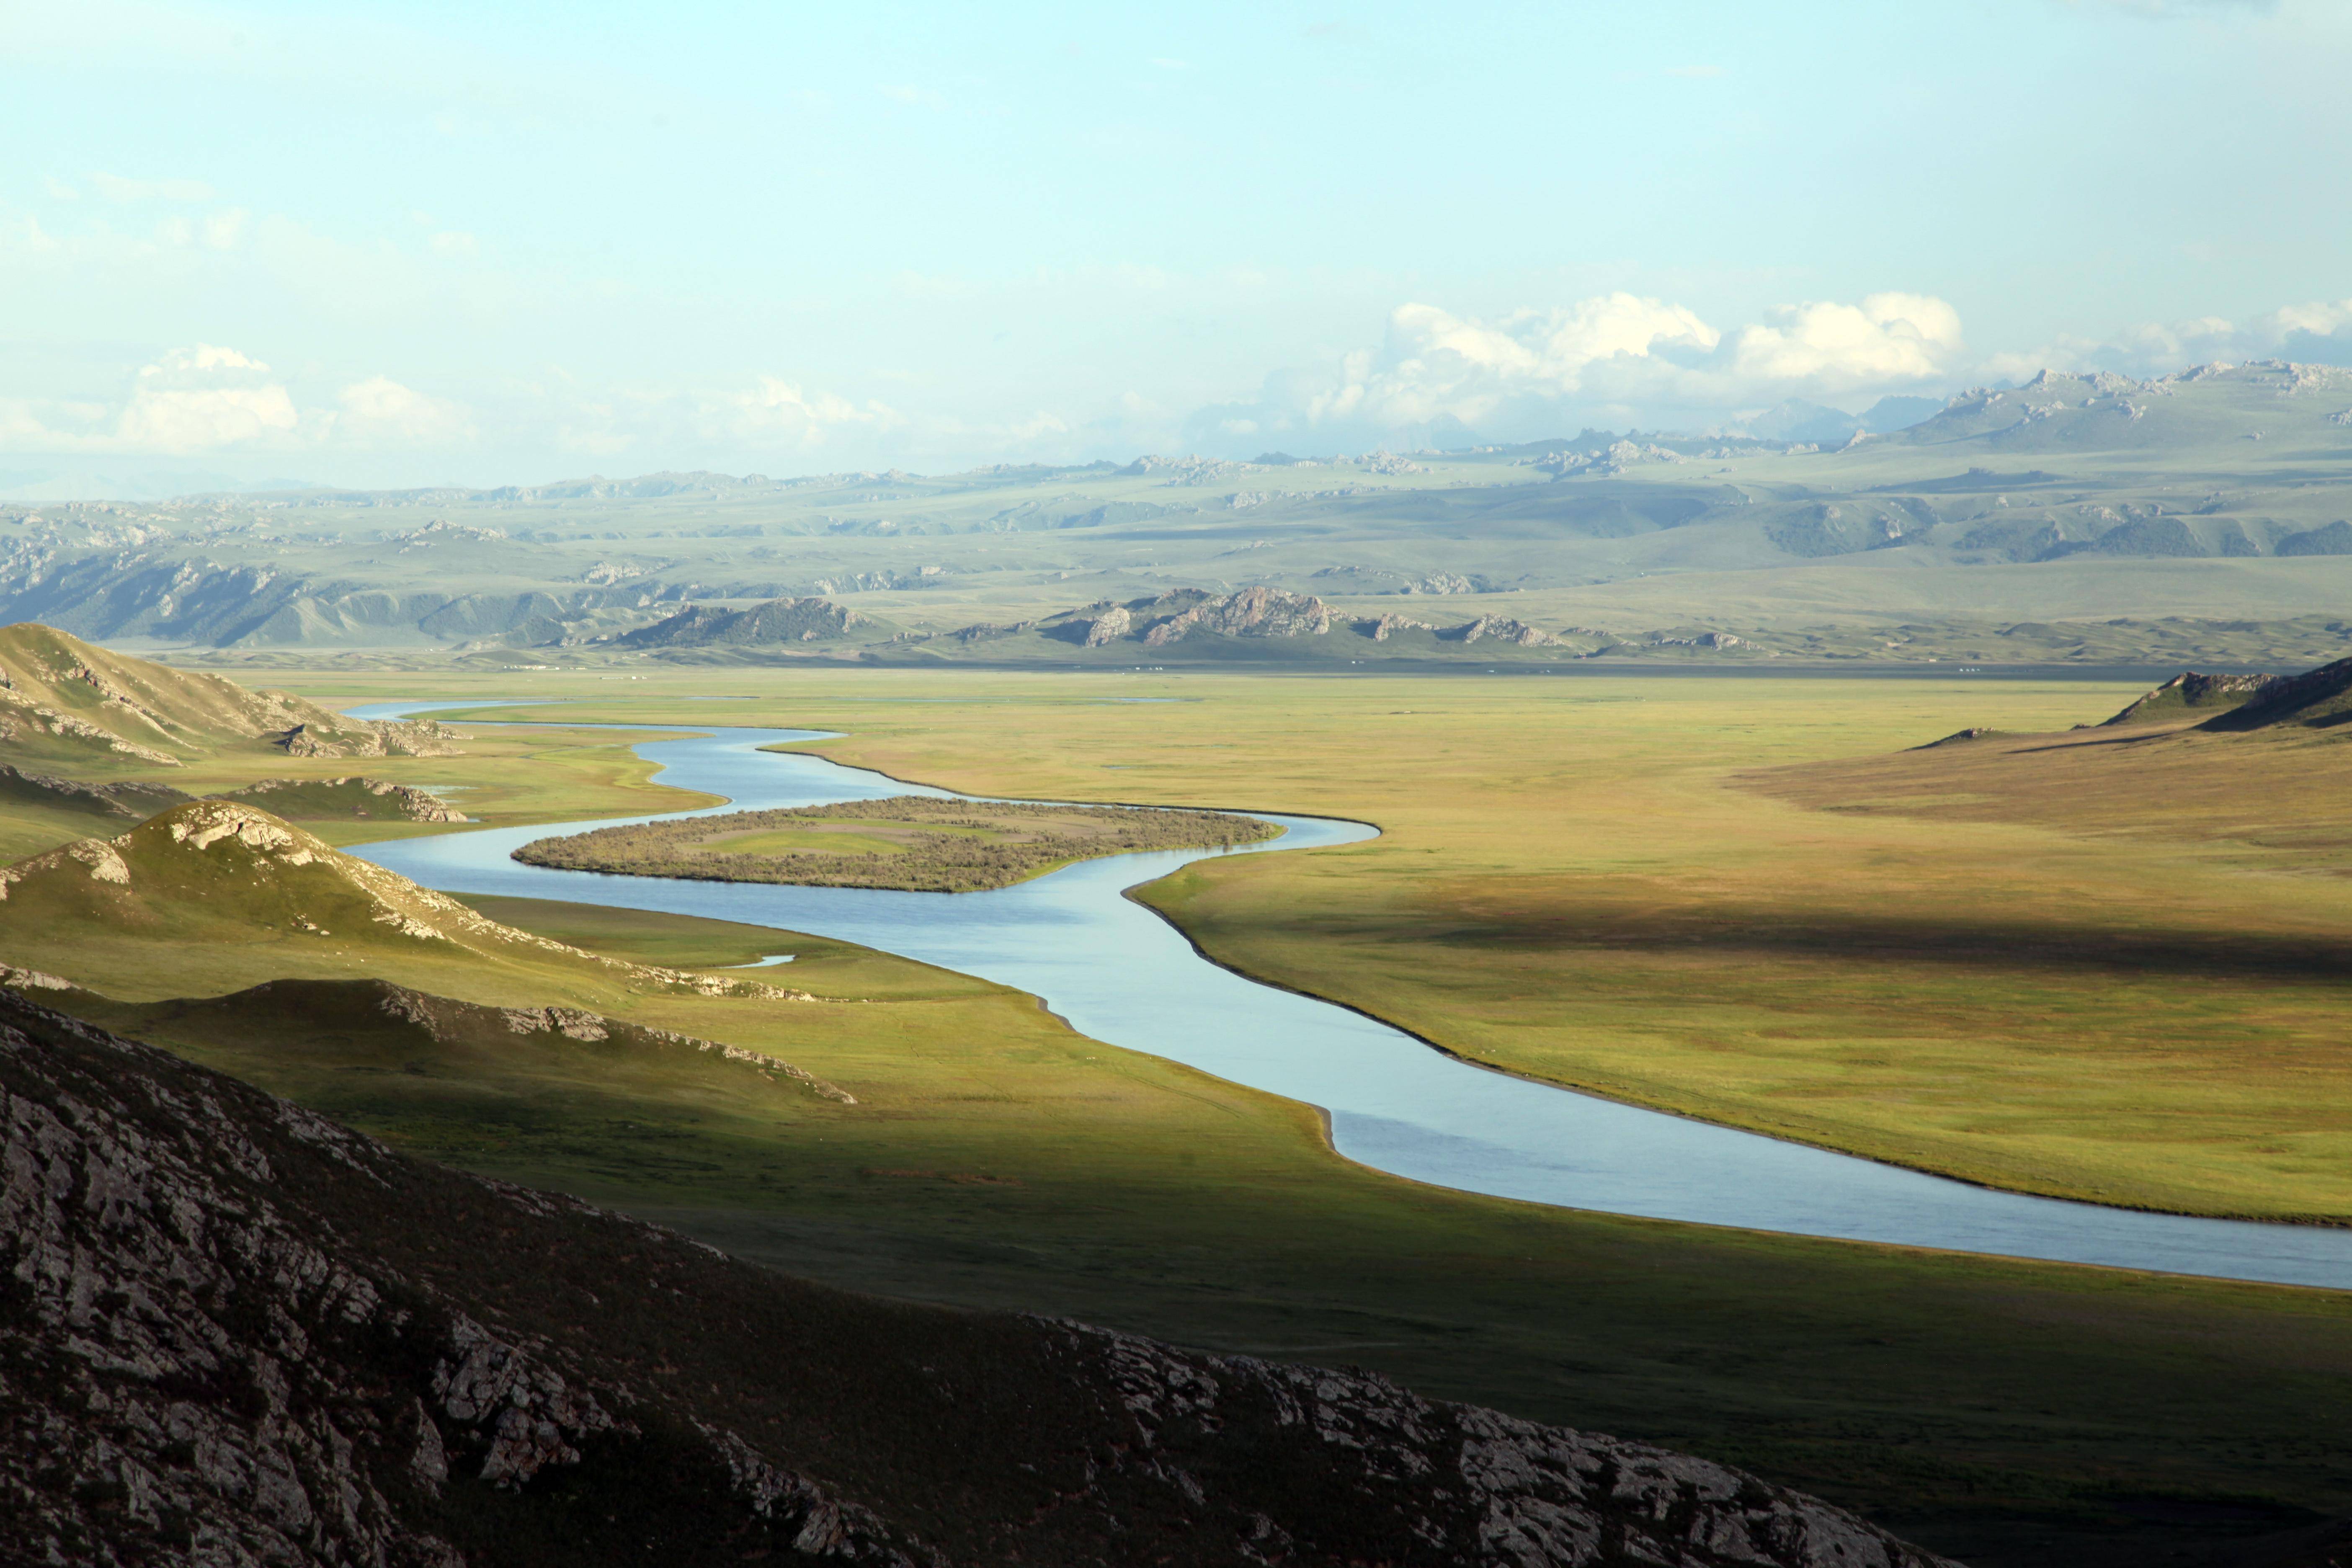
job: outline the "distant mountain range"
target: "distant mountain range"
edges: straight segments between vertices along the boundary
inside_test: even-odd
[[[2239,637],[2217,623],[2275,624],[2336,615],[2352,587],[2352,370],[2264,362],[2150,380],[2044,374],[2018,387],[1974,389],[1923,413],[1918,400],[1886,399],[1862,414],[1790,402],[1710,436],[1601,431],[1507,447],[1316,457],[1269,451],[1254,463],[1176,456],[1068,468],[1003,466],[939,477],[890,470],[785,479],[682,472],[491,489],[216,494],[167,502],[17,501],[0,506],[0,614],[112,641],[210,650],[365,649],[427,658],[529,647],[616,658],[702,636],[709,647],[775,640],[733,622],[657,624],[681,614],[822,598],[870,631],[929,639],[1187,591],[1219,599],[1253,587],[1319,598],[1337,620],[1471,621],[1403,613],[1396,596],[1479,595],[1485,614],[1542,628],[1605,625],[1628,646],[1717,633],[1789,657],[1911,658],[1927,625],[1957,657],[2003,625],[2071,623],[2073,643],[2131,641],[2114,627],[2173,615],[2211,617],[2218,654],[2315,661],[2336,650],[2323,636]],[[794,633],[810,643],[863,640],[829,621]]]

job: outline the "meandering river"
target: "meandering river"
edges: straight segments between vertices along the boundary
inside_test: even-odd
[[[2002,1193],[1584,1095],[1464,1064],[1397,1030],[1343,1008],[1250,981],[1205,961],[1174,928],[1123,893],[1214,851],[1154,852],[1083,862],[1010,889],[950,895],[624,877],[522,866],[509,851],[534,837],[651,817],[437,835],[355,847],[352,852],[443,891],[524,896],[696,915],[836,937],[1033,992],[1081,1033],[1322,1108],[1341,1154],[1385,1172],[1442,1186],[1574,1208],[1820,1237],[2334,1288],[2352,1288],[2352,1229],[2243,1223],[2144,1213]],[[761,752],[763,746],[825,738],[822,731],[742,728],[638,744],[664,784],[726,797],[713,811],[784,807],[906,794],[952,795],[808,755]],[[1223,853],[1283,852],[1360,841],[1377,830],[1358,823],[1274,816],[1283,837]],[[371,704],[353,714],[380,719],[484,702]]]

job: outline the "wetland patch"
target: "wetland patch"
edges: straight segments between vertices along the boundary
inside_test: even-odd
[[[1275,824],[1227,813],[1131,807],[975,801],[903,796],[628,824],[530,841],[512,852],[518,861],[552,868],[703,880],[866,888],[909,891],[965,892],[1003,888],[1076,860],[1152,850],[1234,847],[1276,837],[1284,830]]]

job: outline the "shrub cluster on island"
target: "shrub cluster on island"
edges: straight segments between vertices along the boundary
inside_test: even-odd
[[[515,860],[554,868],[698,879],[945,892],[978,891],[1006,887],[1079,859],[1150,850],[1234,847],[1276,837],[1282,829],[1259,819],[1225,813],[1168,809],[981,802],[907,795],[794,808],[741,812],[617,826],[534,840],[513,851]]]

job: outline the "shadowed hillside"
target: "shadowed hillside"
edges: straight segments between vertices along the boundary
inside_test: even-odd
[[[1801,1568],[1930,1568],[1938,1561],[1825,1505],[1706,1461],[1413,1396],[1378,1377],[1196,1354],[1068,1322],[898,1305],[785,1279],[586,1205],[415,1163],[313,1114],[165,1055],[0,994],[0,1084],[8,1108],[2,1212],[13,1277],[5,1369],[16,1397],[0,1407],[0,1500],[15,1557],[52,1562],[730,1564],[783,1553],[886,1563],[1287,1563],[1780,1564]]]

